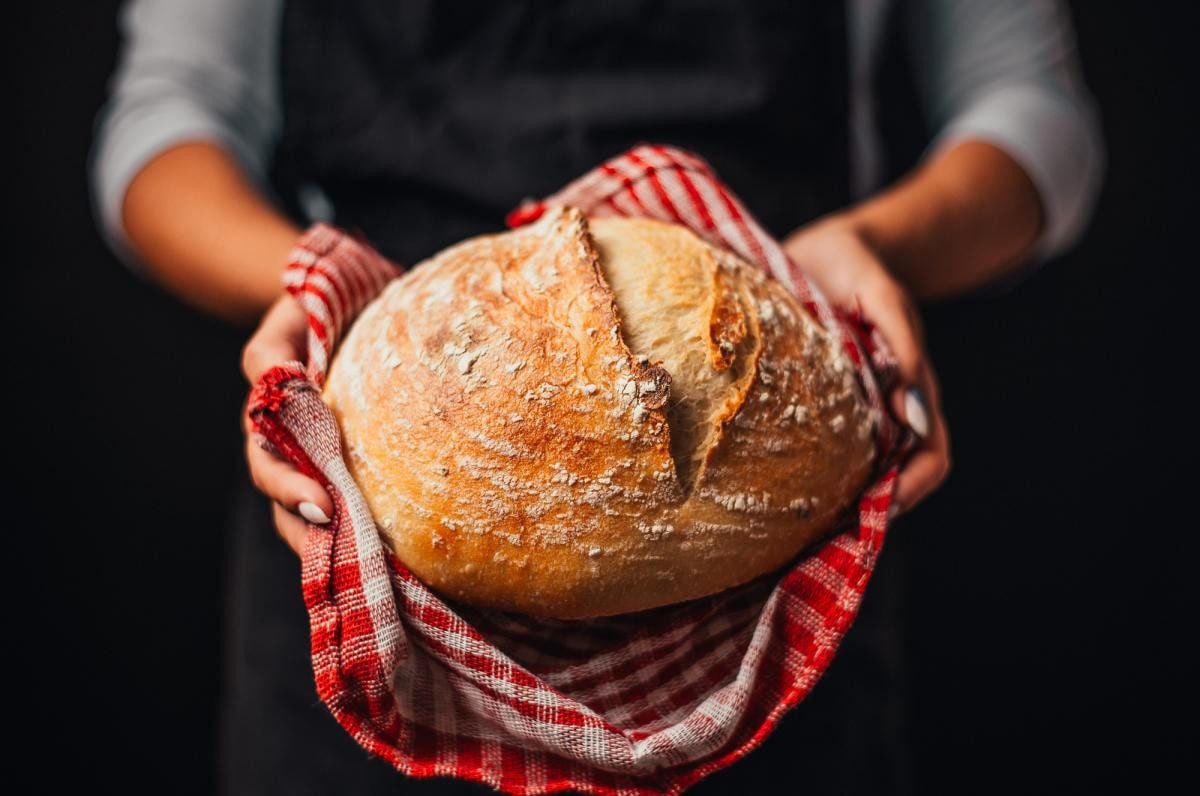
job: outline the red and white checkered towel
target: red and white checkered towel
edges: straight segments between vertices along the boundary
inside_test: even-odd
[[[303,557],[303,593],[309,611],[317,692],[339,722],[363,747],[412,777],[456,776],[522,795],[573,789],[598,794],[680,793],[706,775],[742,758],[764,740],[784,713],[804,699],[828,665],[854,617],[884,538],[897,461],[912,440],[890,417],[882,397],[895,372],[894,362],[864,322],[836,313],[700,157],[675,149],[644,144],[612,160],[541,202],[526,204],[509,215],[511,227],[531,222],[550,205],[574,205],[589,215],[647,216],[684,224],[704,238],[766,268],[792,290],[825,327],[837,330],[879,415],[880,475],[858,502],[857,523],[797,560],[791,568],[710,598],[602,620],[560,622],[468,608],[449,603],[426,588],[382,543],[362,495],[344,465],[337,423],[318,395],[335,343],[365,304],[399,271],[370,247],[322,224],[304,234],[285,273],[286,288],[309,309],[308,367],[295,363],[269,370],[251,394],[250,411],[257,429],[288,459],[328,488],[336,509],[328,526],[312,526]]]

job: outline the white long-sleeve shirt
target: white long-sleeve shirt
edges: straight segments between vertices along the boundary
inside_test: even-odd
[[[914,61],[915,77],[930,128],[937,131],[928,153],[967,138],[986,140],[1007,152],[1027,172],[1039,194],[1046,219],[1035,254],[1041,260],[1068,248],[1083,231],[1099,191],[1105,153],[1094,106],[1080,76],[1072,28],[1061,0],[914,0],[905,4],[902,29]],[[120,212],[129,183],[155,155],[183,141],[208,140],[222,145],[238,159],[251,177],[264,184],[281,126],[280,84],[277,65],[283,0],[129,0],[121,16],[126,46],[112,82],[112,97],[100,114],[90,168],[96,212],[112,245],[127,254]],[[851,0],[847,3],[850,70],[850,143],[853,192],[862,198],[880,187],[880,147],[871,82],[891,0]]]

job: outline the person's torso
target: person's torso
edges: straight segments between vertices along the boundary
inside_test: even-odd
[[[847,202],[847,60],[842,3],[704,0],[632,0],[532,2],[434,2],[430,0],[288,0],[282,28],[283,133],[277,155],[276,186],[287,200],[304,184],[318,185],[333,204],[336,224],[361,231],[386,254],[409,265],[462,238],[499,229],[505,213],[525,197],[545,195],[641,140],[682,146],[704,157],[777,236]]]

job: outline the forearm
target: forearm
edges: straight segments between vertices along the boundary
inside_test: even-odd
[[[1001,149],[979,140],[965,140],[937,154],[890,188],[836,216],[837,221],[850,224],[884,262],[894,277],[918,299],[945,297],[969,291],[1019,267],[1030,254],[1044,222],[1039,196],[1033,182],[1017,163]]]
[[[172,146],[149,162],[130,182],[121,211],[125,234],[153,277],[170,291],[200,310],[240,324],[255,320],[280,293],[280,272],[300,231],[262,197],[231,156],[215,144],[196,142]]]

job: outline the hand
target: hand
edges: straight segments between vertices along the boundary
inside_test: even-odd
[[[893,277],[850,220],[840,216],[831,216],[799,229],[784,241],[784,248],[800,268],[836,306],[858,312],[878,329],[899,362],[900,381],[889,397],[894,414],[917,434],[920,443],[899,473],[893,503],[895,513],[909,510],[935,490],[946,479],[951,467],[948,431],[941,409],[939,388],[935,374],[924,348],[923,332],[918,311],[905,289]]]
[[[299,556],[308,533],[308,523],[323,524],[328,522],[333,512],[332,500],[318,482],[299,473],[292,464],[260,446],[258,433],[254,432],[247,413],[243,410],[243,426],[246,437],[246,455],[251,476],[256,487],[273,500],[273,516],[275,527],[282,538]],[[256,331],[242,350],[242,371],[252,386],[267,369],[287,361],[303,359],[307,330],[307,313],[291,295],[284,295],[269,308]]]

